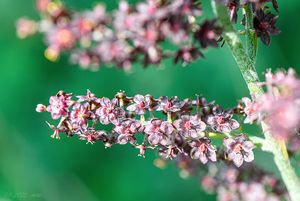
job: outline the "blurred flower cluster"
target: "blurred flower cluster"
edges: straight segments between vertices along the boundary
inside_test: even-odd
[[[246,135],[239,132],[239,124],[233,117],[235,109],[225,110],[211,102],[207,102],[204,98],[197,96],[196,100],[190,99],[181,100],[176,97],[169,98],[165,96],[160,97],[157,99],[150,95],[136,95],[133,97],[128,97],[122,92],[117,93],[115,97],[111,100],[105,97],[99,98],[89,90],[85,96],[77,96],[77,100],[73,100],[72,95],[61,91],[57,95],[50,97],[49,106],[39,104],[36,109],[39,112],[47,112],[51,113],[53,119],[60,119],[60,123],[56,126],[49,124],[50,128],[54,130],[52,137],[59,138],[60,131],[70,136],[77,135],[80,139],[85,140],[89,143],[94,143],[101,140],[107,148],[115,144],[125,144],[129,143],[140,150],[140,155],[144,156],[146,149],[157,149],[163,158],[175,158],[179,153],[200,161],[204,164],[217,161],[217,148],[212,144],[212,140],[217,139],[223,140],[223,145],[219,148],[224,150],[224,160],[232,161],[239,168],[244,162],[250,162],[254,160],[253,150],[254,144],[250,141]],[[113,125],[108,129],[105,125]]]
[[[209,194],[217,194],[218,201],[290,201],[287,191],[281,181],[277,179],[274,175],[261,169],[253,163],[248,164],[238,168],[230,164],[224,163],[212,163],[205,166],[196,161],[192,160],[184,155],[181,155],[176,158],[176,163],[180,170],[180,175],[184,178],[191,176],[195,176],[200,178],[200,186]],[[160,164],[164,164],[165,160],[160,158]],[[219,157],[223,156],[220,152]]]
[[[217,194],[217,200],[220,201],[290,201],[287,191],[281,180],[278,179],[270,172],[265,171],[254,163],[249,163],[240,167],[236,167],[224,159],[224,151],[220,150],[217,155],[218,159],[223,160],[223,162],[217,163],[211,163],[207,165],[202,164],[200,161],[191,159],[188,155],[180,154],[175,158],[175,162],[179,170],[179,175],[183,178],[195,177],[200,179],[200,186],[207,194]],[[167,160],[164,158],[157,158],[154,163],[158,168],[165,168],[167,164]]]
[[[201,5],[200,1],[192,0],[149,0],[132,5],[130,5],[125,1],[120,1],[118,9],[111,12],[106,11],[104,5],[100,4],[96,5],[93,9],[82,12],[74,12],[65,7],[60,1],[42,0],[37,0],[36,6],[41,15],[41,19],[36,22],[24,17],[20,18],[17,24],[17,34],[20,38],[24,38],[38,31],[44,33],[46,38],[47,48],[45,51],[45,57],[52,61],[56,61],[62,52],[69,52],[72,63],[79,64],[82,68],[97,69],[103,65],[112,65],[127,70],[131,68],[133,62],[138,62],[143,63],[145,67],[150,64],[160,64],[161,60],[165,58],[171,58],[176,63],[181,62],[185,64],[189,63],[203,56],[202,51],[210,46],[217,47],[220,40],[222,40],[222,30],[217,24],[217,20],[211,20],[203,19]],[[254,30],[266,45],[270,44],[270,34],[278,34],[279,30],[275,26],[277,17],[271,13],[264,5],[269,1],[255,0],[249,0],[242,2],[239,0],[222,0],[228,7],[232,21],[237,22],[237,13],[239,9],[250,4],[255,14],[253,22]],[[273,0],[273,4],[276,10],[278,9],[277,2]]]
[[[230,166],[224,166],[216,172],[210,171],[206,176],[202,178],[202,185],[206,190],[210,190],[217,193],[218,199],[220,201],[259,201],[257,200],[266,201],[288,201],[289,197],[287,192],[281,181],[277,179],[274,175],[265,172],[261,170],[256,166],[251,166],[245,167],[238,169],[234,167]]]
[[[120,1],[118,10],[110,12],[106,11],[104,5],[100,4],[96,5],[92,10],[81,12],[76,12],[69,10],[59,1],[41,0],[37,0],[37,8],[41,14],[41,20],[36,23],[38,29],[30,25],[35,22],[22,17],[17,24],[17,31],[19,36],[23,38],[37,31],[45,33],[47,46],[45,53],[46,58],[52,61],[56,60],[62,52],[70,52],[72,61],[78,64],[84,68],[97,68],[103,64],[112,64],[124,69],[130,69],[132,62],[137,61],[141,62],[146,66],[149,64],[159,64],[162,59],[171,57],[176,62],[183,61],[181,62],[188,63],[202,56],[200,48],[206,48],[210,46],[217,46],[217,41],[221,32],[220,28],[216,26],[216,20],[202,20],[199,24],[199,17],[203,15],[199,2],[195,0],[182,0],[166,1],[148,0],[144,2],[140,2],[133,6],[124,1]],[[162,44],[173,44],[169,50],[160,48]]]
[[[254,102],[247,98],[243,98],[242,102],[242,112],[247,116],[244,123],[252,123],[255,121],[261,122],[262,120],[266,122],[269,126],[270,131],[275,137],[288,143],[292,152],[299,150],[300,146],[299,132],[300,124],[300,80],[297,78],[293,69],[290,69],[286,72],[282,71],[278,71],[273,75],[269,70],[265,75],[266,81],[259,84],[266,88],[266,92],[258,97],[257,96]]]

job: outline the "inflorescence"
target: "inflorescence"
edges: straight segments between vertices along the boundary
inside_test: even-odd
[[[180,100],[176,97],[169,98],[165,96],[156,99],[150,95],[136,95],[133,97],[128,97],[121,91],[111,100],[107,98],[97,98],[94,94],[88,91],[86,96],[77,96],[76,100],[72,100],[72,95],[61,91],[50,98],[50,103],[47,107],[40,104],[36,107],[38,112],[42,112],[47,111],[51,114],[53,119],[60,119],[60,123],[56,126],[49,124],[50,128],[54,130],[52,137],[60,138],[59,132],[63,132],[70,136],[77,135],[80,139],[85,140],[89,143],[94,143],[97,141],[102,141],[106,147],[110,147],[114,144],[125,144],[129,143],[140,150],[140,155],[144,156],[146,149],[158,149],[161,156],[168,158],[173,158],[180,154],[186,155],[193,159],[198,159],[204,164],[217,161],[217,149],[212,143],[212,138],[219,136],[224,139],[224,149],[227,160],[232,160],[236,166],[241,166],[244,161],[250,162],[254,159],[253,152],[254,144],[248,140],[247,136],[241,133],[237,130],[240,125],[233,117],[235,109],[225,110],[211,102],[207,102],[204,98],[198,96],[195,100],[190,99]],[[101,130],[108,124],[112,125],[111,131]],[[139,143],[138,137],[138,133],[142,136]]]
[[[215,19],[210,20],[204,19],[200,1],[194,0],[148,0],[144,2],[138,3],[134,6],[129,4],[125,1],[121,1],[117,10],[110,12],[106,11],[104,5],[100,4],[96,5],[92,10],[81,12],[74,12],[65,7],[60,1],[42,0],[37,0],[37,8],[41,14],[41,20],[37,22],[30,20],[25,17],[20,18],[17,24],[17,34],[20,38],[24,38],[38,31],[44,33],[46,37],[46,42],[48,47],[45,51],[45,57],[54,62],[62,52],[70,52],[70,57],[72,62],[78,64],[84,68],[95,69],[102,65],[114,65],[126,70],[130,69],[133,62],[141,62],[146,66],[150,64],[159,64],[163,58],[172,58],[175,63],[180,62],[187,64],[203,56],[203,50],[211,46],[218,47],[218,42],[222,40],[222,30],[218,25]],[[258,37],[260,37],[265,44],[270,44],[270,34],[278,34],[279,30],[275,26],[277,17],[270,12],[266,5],[269,0],[249,0],[242,2],[238,0],[221,0],[228,8],[232,21],[237,22],[238,9],[250,5],[255,16],[253,20],[254,30]],[[275,10],[279,9],[275,0],[272,1]],[[166,48],[166,44],[170,44],[170,49]]]
[[[255,146],[253,142],[249,140],[250,136],[240,130],[240,123],[234,117],[241,119],[245,116],[243,123],[247,124],[266,122],[270,125],[271,134],[289,144],[288,148],[291,153],[298,151],[300,142],[298,133],[300,125],[299,107],[300,93],[300,81],[296,77],[294,71],[290,69],[287,73],[279,71],[275,74],[266,72],[266,82],[257,84],[266,86],[266,92],[254,100],[243,97],[236,107],[226,110],[212,102],[207,102],[205,98],[198,96],[194,99],[187,99],[181,100],[177,97],[170,97],[162,96],[157,99],[150,95],[136,95],[132,97],[126,96],[124,92],[118,92],[114,99],[99,98],[88,90],[86,95],[78,96],[74,99],[72,94],[61,91],[50,98],[48,107],[39,103],[36,108],[37,112],[49,112],[54,120],[60,120],[57,126],[47,123],[54,132],[52,137],[60,139],[60,133],[65,133],[70,137],[75,135],[91,144],[101,140],[107,148],[115,144],[130,144],[140,150],[140,155],[144,156],[146,149],[157,149],[162,157],[169,158],[175,158],[179,153],[200,161],[204,164],[211,162],[215,162],[220,159],[231,161],[239,168],[244,162],[250,162],[254,160],[253,150]],[[216,146],[213,141],[223,139],[223,146]],[[220,152],[223,157],[219,157]]]

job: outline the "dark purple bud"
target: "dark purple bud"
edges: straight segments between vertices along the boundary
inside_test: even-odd
[[[271,44],[270,43],[270,35],[277,35],[281,32],[280,31],[277,27],[276,29],[276,24],[278,17],[270,13],[266,13],[262,10],[261,9],[256,11],[256,14],[254,18],[254,28],[258,37],[260,37],[263,43],[267,45]]]

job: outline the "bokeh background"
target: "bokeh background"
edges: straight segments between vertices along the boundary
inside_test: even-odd
[[[60,140],[54,140],[50,137],[51,131],[44,122],[50,118],[48,114],[37,114],[34,107],[38,103],[47,103],[50,95],[54,95],[59,89],[80,94],[84,94],[88,88],[99,96],[113,97],[118,90],[125,90],[128,95],[151,93],[155,96],[165,95],[184,97],[192,97],[196,94],[202,94],[210,100],[216,100],[219,104],[229,107],[233,106],[238,99],[248,94],[245,84],[233,59],[226,46],[220,49],[211,49],[205,53],[205,58],[185,67],[178,65],[173,65],[171,61],[167,61],[158,68],[152,67],[143,70],[140,66],[135,66],[130,74],[114,68],[103,68],[96,72],[85,71],[76,66],[69,64],[68,57],[64,56],[57,62],[51,63],[43,57],[44,46],[41,34],[21,41],[17,38],[15,32],[15,22],[17,18],[24,15],[36,19],[38,15],[35,9],[33,0],[0,0],[0,180],[0,200],[65,200],[136,201],[140,200],[149,201],[216,200],[213,195],[208,196],[201,189],[197,178],[181,179],[175,166],[172,162],[163,170],[159,169],[152,164],[156,153],[147,153],[146,159],[137,156],[137,151],[128,146],[116,146],[111,149],[106,149],[100,144],[88,145],[84,142],[74,138],[68,139],[64,137]],[[260,44],[257,68],[260,75],[268,68],[286,68],[291,66],[300,70],[300,25],[299,21],[300,0],[279,0],[280,10],[279,26],[283,33],[273,38],[270,47],[266,47]],[[65,0],[65,4],[80,11],[95,4],[96,0]],[[263,167],[277,173],[270,157],[257,152],[257,160]],[[107,9],[113,9],[118,1],[106,1]],[[207,5],[204,9],[211,9]]]

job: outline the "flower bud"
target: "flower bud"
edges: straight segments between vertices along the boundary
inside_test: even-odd
[[[46,106],[42,104],[38,104],[36,107],[36,112],[40,112],[39,113],[47,111],[46,110]]]

